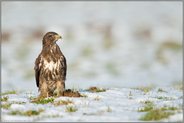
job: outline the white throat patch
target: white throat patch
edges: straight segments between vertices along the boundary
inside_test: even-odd
[[[53,70],[57,68],[58,66],[59,68],[59,64],[58,60],[55,64],[53,61],[48,62],[48,61],[44,59],[44,63],[45,67],[46,68],[52,71]]]

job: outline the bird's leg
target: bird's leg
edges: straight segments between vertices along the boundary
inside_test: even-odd
[[[40,91],[41,92],[39,97],[41,98],[45,98],[49,96],[48,93],[47,86],[46,82],[43,82],[41,86]]]
[[[56,88],[57,96],[60,97],[58,96],[63,96],[64,95],[65,85],[64,81],[57,81],[56,85],[57,87]]]

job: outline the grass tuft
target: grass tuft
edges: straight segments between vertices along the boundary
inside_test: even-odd
[[[28,110],[24,112],[18,111],[13,111],[9,113],[12,115],[18,115],[29,116],[33,116],[38,115],[45,110],[41,109],[38,109],[40,110]]]
[[[161,110],[166,111],[166,110],[175,111],[180,109],[178,108],[173,106],[169,107],[165,106],[161,108]]]
[[[69,100],[60,100],[56,102],[54,102],[54,105],[57,106],[64,105],[73,104],[73,102],[72,101],[68,99]]]
[[[1,98],[1,102],[4,102],[8,100],[8,96],[5,96]]]
[[[78,110],[75,106],[71,105],[67,106],[66,105],[66,110],[64,111],[69,112],[76,112]]]
[[[87,89],[87,91],[94,92],[105,92],[106,90],[106,89],[95,87],[89,87],[91,88]]]
[[[5,109],[9,109],[12,104],[25,104],[25,102],[14,102],[14,101],[10,103],[4,103],[2,104],[1,102],[1,108]]]
[[[154,109],[154,103],[150,101],[146,101],[142,103],[146,104],[145,105],[143,108],[139,109],[138,108],[138,112],[146,112]]]
[[[142,102],[146,105],[145,106],[143,109],[137,110],[140,112],[146,112],[146,114],[141,117],[140,120],[145,121],[155,121],[160,120],[166,118],[170,117],[169,116],[174,114],[176,110],[179,110],[179,108],[175,107],[163,106],[165,107],[155,108],[153,102],[149,101],[144,101],[146,102]]]
[[[6,103],[5,104],[1,104],[1,108],[5,109],[9,109],[11,105],[12,104]]]
[[[149,100],[144,100],[146,101],[141,101],[141,103],[146,104],[153,104],[153,102]]]
[[[1,96],[11,94],[16,94],[17,92],[13,90],[14,91],[8,91],[4,92],[0,95],[3,95]]]
[[[172,112],[167,112],[160,109],[154,109],[152,110],[151,110],[145,114],[145,115],[140,118],[140,120],[147,121],[156,121],[166,118],[170,117],[168,116],[175,114]]]
[[[158,98],[156,99],[163,100],[171,100],[175,99],[171,97],[159,96],[155,98]]]
[[[38,104],[42,104],[53,103],[54,102],[54,98],[40,98],[40,99],[32,101],[34,103]]]
[[[156,91],[159,92],[167,92],[161,88],[160,88]]]
[[[12,101],[11,104],[25,104],[27,102],[20,102]]]
[[[134,88],[135,89],[143,91],[145,93],[147,93],[151,91],[154,87],[155,86],[152,85],[148,86],[142,86]]]

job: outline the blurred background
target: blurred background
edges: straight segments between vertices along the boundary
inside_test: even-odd
[[[1,27],[2,34],[1,47],[1,77],[2,75],[1,83],[2,91],[15,89],[22,90],[37,90],[34,74],[34,64],[35,60],[42,48],[42,39],[44,34],[49,31],[54,31],[63,36],[63,40],[58,41],[58,44],[66,57],[68,66],[66,85],[66,88],[86,88],[90,86],[111,87],[128,87],[154,85],[162,86],[169,85],[182,81],[182,70],[183,66],[182,55],[182,24],[183,20],[182,13],[182,2],[116,2],[65,2],[7,2],[3,1],[1,4]]]

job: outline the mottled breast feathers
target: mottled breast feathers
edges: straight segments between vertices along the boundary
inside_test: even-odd
[[[44,47],[35,62],[35,73],[36,83],[37,87],[39,87],[40,79],[42,79],[44,81],[52,81],[57,82],[55,81],[65,80],[66,78],[66,71],[67,69],[66,60],[64,56],[60,50],[58,45],[56,44],[54,44],[54,45],[48,48],[49,47]]]

